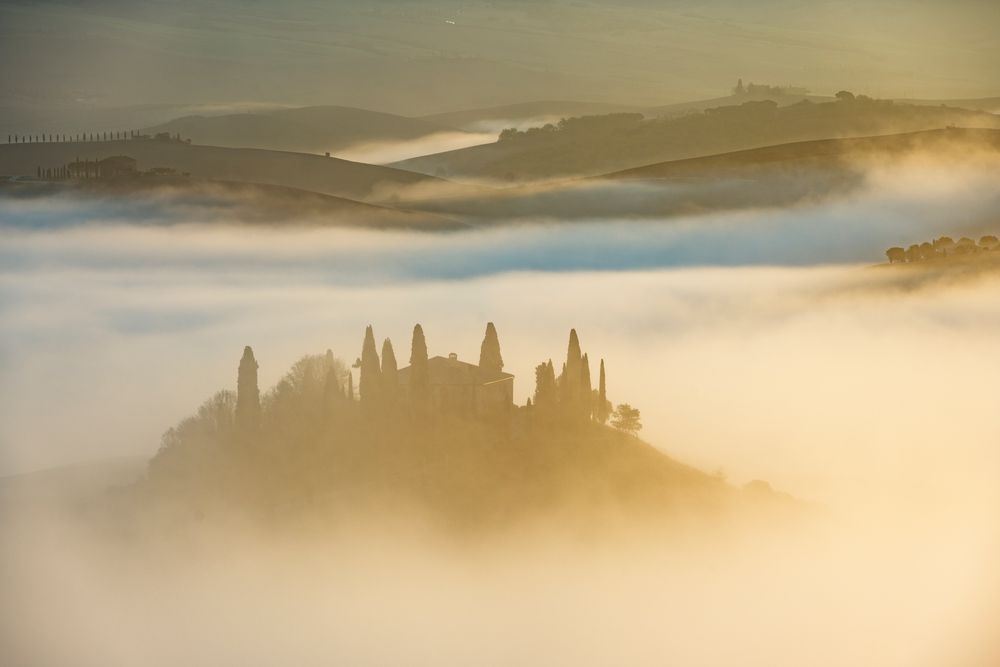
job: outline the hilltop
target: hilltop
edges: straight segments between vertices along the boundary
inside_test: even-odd
[[[752,101],[738,105],[718,107],[671,118],[648,119],[636,112],[566,119],[554,125],[523,131],[505,131],[498,142],[401,161],[392,166],[453,179],[481,179],[512,182],[599,175],[665,161],[697,157],[790,142],[902,133],[955,126],[966,127],[1000,128],[1000,116],[957,108],[904,105],[854,96],[823,103],[804,101],[782,107],[770,100]]]
[[[149,502],[183,507],[207,515],[236,511],[258,520],[285,522],[317,513],[328,521],[383,510],[396,517],[415,514],[448,531],[485,532],[544,519],[594,527],[605,521],[716,520],[750,511],[792,511],[801,506],[759,481],[742,490],[675,460],[635,436],[641,428],[640,413],[625,402],[613,410],[607,397],[604,360],[592,384],[590,357],[582,352],[576,332],[571,330],[564,368],[557,376],[552,360],[538,364],[533,396],[523,407],[513,404],[513,376],[504,372],[496,328],[488,324],[478,365],[451,356],[430,356],[421,325],[414,327],[410,367],[398,368],[392,342],[384,340],[379,357],[372,327],[366,330],[360,358],[349,368],[331,353],[302,357],[274,388],[262,394],[257,386],[258,361],[251,347],[245,348],[237,374],[237,391],[223,390],[204,403],[195,415],[168,430],[143,482],[134,490]]]
[[[186,116],[143,130],[152,135],[163,132],[173,135],[178,134],[196,144],[226,147],[251,148],[310,153],[336,152],[360,144],[381,141],[399,141],[415,139],[443,132],[459,132],[453,127],[427,119],[413,118],[356,108],[339,106],[313,106],[260,112],[209,116],[202,115]]]

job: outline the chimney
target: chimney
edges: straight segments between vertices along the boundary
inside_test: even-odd
[[[449,353],[448,358],[451,361],[458,361],[458,357],[457,353],[451,352],[453,353]]]

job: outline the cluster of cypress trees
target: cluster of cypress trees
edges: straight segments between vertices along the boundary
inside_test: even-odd
[[[387,338],[383,341],[379,355],[373,328],[370,324],[365,331],[361,355],[354,365],[359,371],[358,400],[363,414],[369,417],[390,413],[397,409],[400,399],[398,364],[391,340]],[[252,349],[246,346],[238,371],[235,420],[239,428],[245,432],[259,428],[261,415],[261,402],[257,379],[257,364]],[[426,414],[429,408],[430,380],[426,339],[421,324],[416,324],[413,329],[410,358],[410,407],[416,415]],[[341,399],[355,400],[353,376],[348,372],[345,387],[336,373],[332,352],[327,351],[327,375],[324,390],[329,401]],[[494,324],[489,322],[481,348],[480,367],[488,371],[502,371],[503,364],[497,332]]]
[[[604,425],[610,416],[610,406],[606,394],[606,380],[604,359],[600,361],[599,381],[597,390],[593,388],[588,354],[582,353],[577,332],[573,328],[570,333],[566,360],[558,377],[551,359],[538,365],[536,369],[536,384],[533,407],[542,415],[559,416],[572,420],[586,421],[593,420]]]
[[[528,406],[539,416],[579,422],[595,421],[601,424],[607,423],[611,413],[611,406],[607,398],[605,363],[600,361],[597,389],[593,387],[589,356],[582,352],[577,332],[573,328],[570,332],[566,359],[557,377],[552,359],[536,366],[536,385],[533,398],[528,399]],[[400,395],[397,361],[391,339],[385,338],[379,354],[373,327],[369,325],[365,331],[361,355],[354,365],[359,370],[358,399],[362,415],[371,418],[393,413],[399,407]],[[246,346],[239,367],[234,421],[239,432],[248,433],[259,429],[261,418],[261,397],[257,381],[258,365],[251,348]],[[430,387],[427,344],[421,324],[416,324],[413,329],[410,358],[409,408],[414,416],[426,415],[429,409]],[[327,351],[324,392],[325,400],[331,407],[336,401],[355,401],[353,376],[347,372],[346,385],[339,375],[331,351]],[[504,367],[496,326],[491,321],[487,326],[480,352],[479,366],[481,373],[500,373]]]

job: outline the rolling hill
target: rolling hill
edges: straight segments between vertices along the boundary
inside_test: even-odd
[[[819,103],[804,101],[782,107],[768,100],[715,108],[671,118],[644,119],[641,114],[617,114],[569,119],[552,128],[509,133],[494,143],[396,162],[392,166],[453,179],[522,182],[602,174],[665,161],[697,157],[791,142],[909,132],[943,128],[948,126],[1000,128],[1000,117],[992,114],[949,107],[914,106],[860,98],[853,100]]]
[[[598,178],[651,180],[705,178],[745,178],[780,172],[801,174],[804,169],[813,168],[830,169],[850,166],[852,161],[875,155],[885,157],[920,150],[979,149],[1000,152],[1000,129],[948,128],[898,134],[863,137],[818,140],[783,144],[694,158],[663,162],[606,174]]]
[[[290,187],[253,183],[160,176],[103,180],[82,180],[49,182],[29,181],[0,182],[0,196],[23,200],[45,198],[110,199],[145,203],[145,217],[138,224],[169,224],[175,221],[185,222],[194,219],[205,222],[218,221],[224,223],[309,226],[314,227],[362,227],[372,229],[401,229],[436,231],[464,229],[468,225],[436,214],[391,208]],[[70,225],[79,221],[75,218],[70,218]]]
[[[611,113],[645,111],[639,107],[606,103],[567,101],[533,101],[521,103],[434,114],[421,117],[426,121],[443,124],[470,130],[491,129],[503,126],[518,126],[528,123],[542,121],[556,121],[562,118]]]
[[[143,130],[150,134],[166,132],[172,135],[178,134],[196,144],[226,147],[253,148],[310,153],[335,153],[348,147],[371,142],[412,140],[442,132],[457,132],[452,127],[426,119],[412,118],[343,106],[314,106],[253,113],[246,113],[211,116],[196,115],[183,117]]]
[[[1000,129],[968,129],[953,128],[900,134],[789,143],[673,161],[667,161],[597,176],[493,189],[473,196],[421,202],[421,209],[482,224],[503,224],[514,220],[535,219],[558,220],[603,219],[663,219],[675,216],[689,216],[716,211],[793,206],[806,201],[849,192],[866,184],[867,163],[874,160],[886,165],[921,151],[944,163],[966,159],[969,155],[991,153],[1000,156]]]
[[[33,175],[39,166],[46,168],[61,166],[78,159],[94,160],[116,155],[127,155],[136,159],[140,169],[168,167],[196,178],[265,184],[296,188],[351,199],[371,201],[390,196],[398,189],[409,186],[441,184],[442,180],[411,172],[315,155],[259,149],[204,146],[164,141],[135,140],[127,141],[18,144],[0,146],[0,176]]]

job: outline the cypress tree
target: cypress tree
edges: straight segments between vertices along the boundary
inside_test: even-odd
[[[488,322],[484,338],[481,347],[481,351],[479,363],[479,368],[483,371],[499,372],[502,371],[504,363],[501,355],[500,346],[496,329],[493,322]]]
[[[589,420],[593,412],[593,393],[588,354],[583,354],[581,362],[581,383],[580,385],[581,399],[580,403],[581,413],[584,418]]]
[[[355,397],[354,393],[353,380],[353,373],[349,372],[348,374],[347,393],[347,397],[349,401],[354,401]]]
[[[410,400],[415,412],[419,416],[423,416],[429,411],[430,399],[430,383],[427,348],[423,330],[420,324],[416,324],[414,328],[411,345],[410,368]]]
[[[601,358],[599,376],[599,386],[596,413],[597,420],[603,425],[607,422],[609,415],[608,404],[606,390],[605,363]]]
[[[391,408],[396,404],[398,388],[398,377],[397,373],[398,367],[391,342],[388,338],[383,341],[381,364],[381,375],[383,398],[387,406]]]
[[[566,362],[564,367],[560,389],[560,399],[569,413],[574,414],[579,413],[582,360],[580,345],[576,330],[571,328],[569,339]]]
[[[235,420],[238,429],[244,432],[252,432],[258,428],[260,421],[260,395],[258,385],[258,366],[251,347],[246,345],[239,365],[237,383],[237,399],[235,411]]]
[[[370,324],[366,329],[362,352],[359,385],[361,403],[371,409],[380,402],[380,364],[372,327]]]

